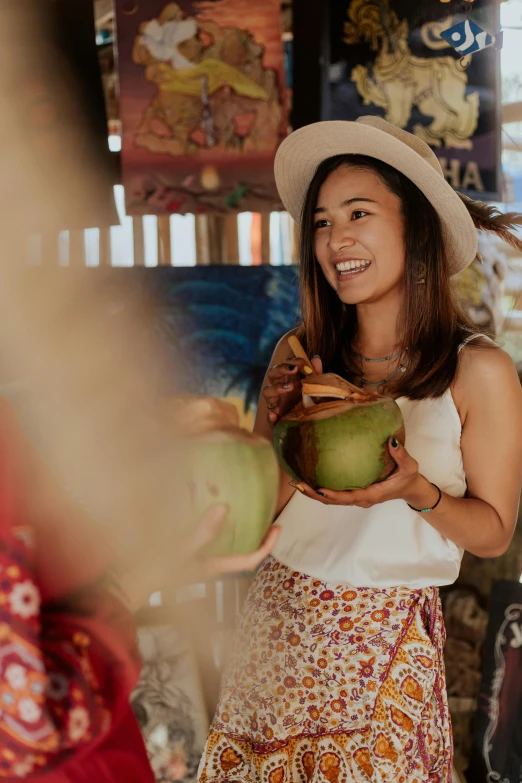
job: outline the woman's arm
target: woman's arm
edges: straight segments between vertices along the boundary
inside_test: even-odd
[[[288,361],[293,359],[291,350],[288,344],[288,337],[295,334],[296,330],[292,330],[281,338],[275,349],[263,380],[262,389],[258,400],[258,404],[254,427],[255,432],[272,441],[273,427],[273,423],[269,421],[268,414],[267,402],[265,398],[265,391],[274,383],[273,379],[269,375],[271,369]],[[290,389],[288,396],[291,398],[288,407],[292,407],[298,402],[300,390]],[[293,385],[294,381],[298,381],[300,377],[291,378],[289,373],[281,378],[281,383],[289,383]]]
[[[500,349],[481,350],[470,346],[462,352],[460,372],[453,393],[463,425],[461,445],[468,488],[465,499],[454,498],[445,494],[438,508],[423,517],[445,536],[471,553],[481,557],[493,557],[503,554],[508,548],[516,524],[522,476],[522,388],[510,356]],[[416,508],[429,507],[436,499],[436,491],[426,478],[419,475],[415,483],[404,499]]]
[[[268,369],[264,377],[262,391],[259,397],[257,410],[254,427],[254,431],[263,436],[272,442],[273,432],[273,425],[269,420],[268,416],[269,412],[263,391],[270,383],[268,376],[269,369],[282,363],[289,359],[291,354],[287,340],[288,336],[295,332],[290,332],[281,339],[275,349]],[[280,482],[279,491],[275,514],[275,520],[294,494],[295,490],[289,483],[292,479],[280,467]]]

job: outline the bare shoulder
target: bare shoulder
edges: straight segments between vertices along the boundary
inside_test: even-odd
[[[481,338],[466,346],[461,352],[459,365],[458,382],[467,384],[475,382],[499,384],[516,379],[518,382],[518,377],[514,362],[506,351],[486,340]]]
[[[468,411],[473,408],[478,410],[489,403],[495,403],[501,407],[522,406],[522,389],[514,362],[508,353],[498,346],[493,345],[488,341],[478,339],[463,349],[460,356],[458,373],[453,390],[454,396],[461,418],[465,417]]]

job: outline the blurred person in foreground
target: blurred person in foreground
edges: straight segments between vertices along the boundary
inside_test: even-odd
[[[108,783],[113,781],[150,783],[154,780],[142,738],[128,700],[139,676],[140,662],[136,646],[136,632],[126,594],[132,594],[134,609],[145,604],[149,596],[143,582],[141,595],[134,579],[124,576],[117,582],[110,576],[111,553],[77,505],[70,502],[24,436],[10,405],[0,402],[0,779],[33,779],[48,783]],[[226,506],[211,507],[191,537],[181,542],[176,562],[185,561],[185,578],[203,578],[225,572],[254,570],[271,550],[279,531],[273,527],[259,550],[250,555],[200,559],[197,552],[217,534],[226,514]],[[156,585],[165,581],[172,558],[157,559]]]
[[[0,165],[5,186],[0,192],[1,251],[0,256],[0,371],[12,377],[22,377],[39,403],[35,419],[45,438],[44,460],[23,433],[10,405],[0,404],[0,780],[28,779],[50,783],[152,783],[153,777],[129,699],[139,673],[134,624],[124,594],[130,595],[133,606],[141,606],[153,589],[225,570],[251,570],[272,546],[278,531],[273,530],[258,553],[242,559],[199,562],[196,552],[215,532],[226,510],[212,509],[189,541],[179,537],[185,511],[176,470],[183,457],[176,452],[175,436],[151,416],[153,393],[151,377],[164,360],[159,354],[138,347],[142,327],[139,317],[122,313],[116,338],[100,313],[99,303],[104,294],[104,281],[91,275],[88,280],[68,270],[56,277],[24,269],[29,235],[57,242],[58,231],[87,228],[86,213],[101,201],[97,181],[99,169],[77,142],[79,122],[66,123],[74,102],[63,60],[55,60],[40,15],[59,4],[21,0],[0,8],[0,131]],[[48,122],[38,144],[27,130],[27,107],[20,84],[31,87],[39,118],[66,118],[61,129]],[[120,577],[118,586],[108,575],[115,566]],[[38,77],[51,74],[45,85]]]

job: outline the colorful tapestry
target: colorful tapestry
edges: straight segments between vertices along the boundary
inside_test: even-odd
[[[353,120],[364,114],[376,114],[415,134],[433,148],[451,185],[469,195],[478,194],[485,200],[498,197],[500,185],[499,66],[499,51],[495,46],[464,56],[440,35],[449,29],[466,29],[466,8],[470,19],[493,35],[499,31],[498,3],[491,0],[475,0],[474,4],[451,1],[447,3],[413,3],[409,0],[331,0],[329,65],[322,119]]]
[[[522,776],[522,584],[514,581],[499,581],[493,584],[490,606],[490,615],[484,651],[484,660],[481,692],[475,726],[474,746],[467,778],[474,783],[501,781],[505,783],[520,783]]]
[[[116,0],[117,37],[123,141],[122,154],[123,181],[126,191],[126,206],[129,214],[148,214],[247,211],[267,212],[280,207],[272,172],[274,154],[286,131],[284,67],[280,0],[178,0],[175,4],[161,0]]]

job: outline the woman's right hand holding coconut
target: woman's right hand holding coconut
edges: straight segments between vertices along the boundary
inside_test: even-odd
[[[302,394],[302,379],[314,374],[320,375],[322,371],[322,360],[318,357],[314,357],[310,360],[292,356],[288,356],[288,346],[287,341],[285,337],[276,350],[274,357],[276,363],[279,357],[281,361],[270,367],[266,375],[265,384],[262,391],[262,395],[266,408],[268,422],[273,425],[283,416],[291,410],[300,401]],[[281,354],[281,346],[285,353],[285,359]]]
[[[266,374],[258,406],[254,430],[271,441],[273,437],[273,428],[277,421],[291,411],[302,398],[302,383],[305,378],[322,373],[322,360],[316,356],[311,359],[293,356],[288,340],[293,334],[293,332],[281,339],[274,352],[271,364]],[[295,488],[289,484],[291,477],[280,467],[280,489],[276,512],[276,518],[294,493]]]

